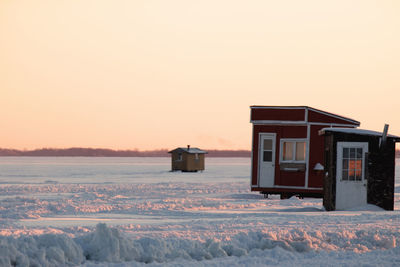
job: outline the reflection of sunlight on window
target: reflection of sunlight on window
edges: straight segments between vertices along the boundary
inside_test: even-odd
[[[361,160],[357,160],[356,163],[356,169],[357,169],[361,170],[362,168],[362,161]]]
[[[360,148],[343,148],[342,172],[342,180],[356,180],[361,181],[362,179],[362,149]]]
[[[355,169],[355,164],[356,166],[355,161],[356,160],[350,160],[349,163],[349,169]]]

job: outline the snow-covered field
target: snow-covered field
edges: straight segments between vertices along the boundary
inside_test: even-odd
[[[250,160],[245,158],[207,158],[206,171],[199,173],[170,172],[170,158],[28,158],[2,157],[0,161],[0,266],[63,266],[67,265],[100,266],[300,266],[400,266],[400,161],[396,167],[396,188],[395,211],[383,211],[371,205],[355,211],[325,212],[322,207],[322,200],[309,198],[281,200],[276,196],[266,200],[260,194],[249,191]]]

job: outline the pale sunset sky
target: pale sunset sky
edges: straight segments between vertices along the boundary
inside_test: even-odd
[[[60,148],[81,147],[146,150],[191,145],[206,149],[250,149],[251,142],[250,105],[305,105],[352,118],[361,122],[361,128],[382,131],[385,122],[390,124],[389,133],[400,136],[400,0],[338,0],[334,1],[314,0],[252,0],[248,1],[224,0],[136,0],[0,0],[0,148],[32,149],[46,147]]]

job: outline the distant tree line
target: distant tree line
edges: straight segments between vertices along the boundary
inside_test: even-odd
[[[167,149],[151,150],[147,151],[131,150],[117,150],[98,148],[68,148],[64,149],[46,148],[30,150],[4,149],[0,148],[0,156],[45,156],[52,157],[50,156],[69,157],[79,156],[86,157],[168,157],[169,155]],[[205,150],[208,152],[207,157],[251,157],[251,151],[247,150]],[[396,150],[396,157],[400,159],[400,150]]]
[[[64,149],[46,148],[31,150],[2,149],[1,149],[0,147],[0,156],[25,156],[68,157],[80,156],[85,157],[168,157],[169,155],[167,149],[151,150],[147,151],[131,150],[117,150],[98,148],[68,148]],[[205,150],[208,152],[207,157],[250,157],[252,153],[248,150]]]

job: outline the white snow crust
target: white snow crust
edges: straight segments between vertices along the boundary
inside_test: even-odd
[[[0,163],[0,266],[232,266],[359,266],[400,266],[400,182],[398,164],[396,168],[395,211],[385,211],[372,205],[346,211],[325,212],[322,206],[322,200],[309,198],[299,199],[295,197],[281,201],[277,195],[265,200],[260,194],[249,192],[249,159],[208,159],[204,173],[168,173],[169,159],[138,159],[131,164],[125,159],[62,159],[31,159],[1,158]],[[29,182],[23,183],[24,178]]]

